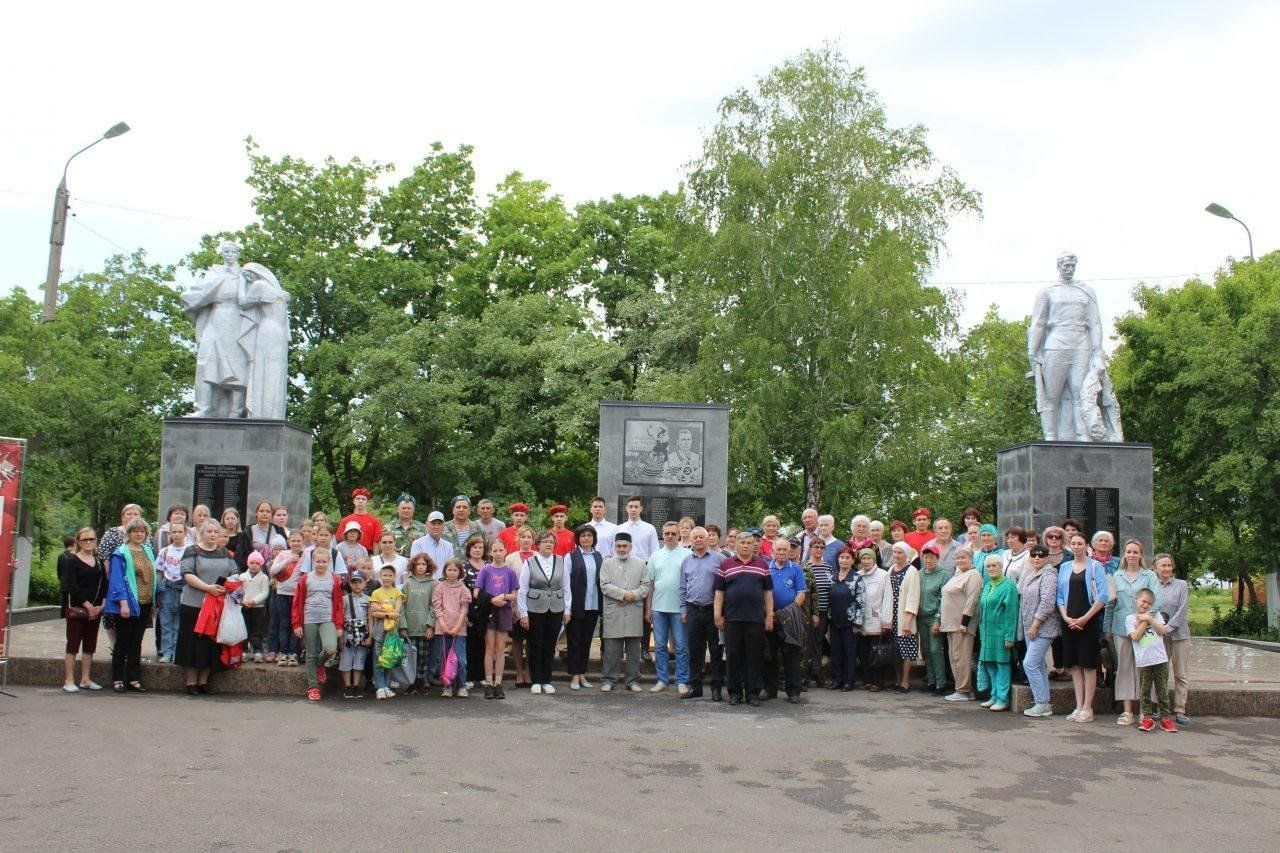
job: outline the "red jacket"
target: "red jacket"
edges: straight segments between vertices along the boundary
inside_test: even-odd
[[[292,604],[292,627],[296,629],[303,627],[307,582],[310,577],[310,573],[303,573],[298,581]],[[342,580],[336,575],[332,575],[334,580],[332,598],[332,619],[340,635],[343,628],[344,616]]]
[[[369,513],[361,515],[353,513],[342,518],[334,532],[334,540],[339,543],[345,538],[343,532],[349,521],[355,521],[360,525],[361,531],[360,543],[372,554],[377,553],[379,540],[381,536],[382,528],[381,520]]]

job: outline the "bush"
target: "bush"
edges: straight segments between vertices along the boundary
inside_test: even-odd
[[[44,605],[55,605],[60,603],[60,586],[55,566],[47,564],[34,564],[32,568],[28,597],[29,606]]]
[[[1267,607],[1264,603],[1247,605],[1243,610],[1229,609],[1224,616],[1220,606],[1214,605],[1211,626],[1212,634],[1218,636],[1276,641],[1280,641],[1280,631],[1269,625]]]

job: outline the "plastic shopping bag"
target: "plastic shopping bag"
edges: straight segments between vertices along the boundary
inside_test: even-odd
[[[225,646],[233,646],[244,642],[248,636],[241,606],[233,600],[229,600],[225,603],[220,619],[216,642]]]
[[[404,656],[404,643],[399,633],[387,633],[377,660],[377,667],[384,669],[393,669],[400,663]]]

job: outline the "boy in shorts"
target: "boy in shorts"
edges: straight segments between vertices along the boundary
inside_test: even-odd
[[[370,598],[365,592],[366,581],[362,575],[353,572],[349,580],[350,589],[344,597],[344,627],[339,668],[343,679],[345,699],[363,699],[364,695],[361,683],[367,654],[372,641],[368,625],[368,611]]]

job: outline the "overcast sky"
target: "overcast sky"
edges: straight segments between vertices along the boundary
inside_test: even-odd
[[[0,146],[0,289],[26,286],[37,298],[45,276],[52,197],[65,157],[121,119],[134,130],[77,158],[68,175],[74,214],[64,254],[64,278],[99,267],[110,254],[142,247],[157,262],[175,262],[194,249],[202,232],[242,227],[252,216],[243,138],[251,133],[269,155],[376,159],[410,169],[434,142],[472,145],[481,196],[513,169],[546,181],[571,204],[600,197],[675,189],[724,96],[806,49],[834,41],[880,93],[894,124],[924,123],[937,156],[984,196],[982,219],[957,219],[930,280],[963,290],[965,326],[977,320],[992,302],[1010,319],[1028,314],[1036,286],[1055,277],[1054,258],[1065,247],[1080,255],[1078,277],[1095,285],[1107,324],[1132,306],[1129,291],[1138,280],[1170,285],[1247,254],[1243,228],[1202,212],[1210,200],[1224,204],[1252,227],[1257,255],[1272,250],[1280,233],[1277,83],[1280,79],[1280,4],[1257,2],[976,2],[562,3],[257,3],[23,3],[8,10],[0,68],[5,104]]]

